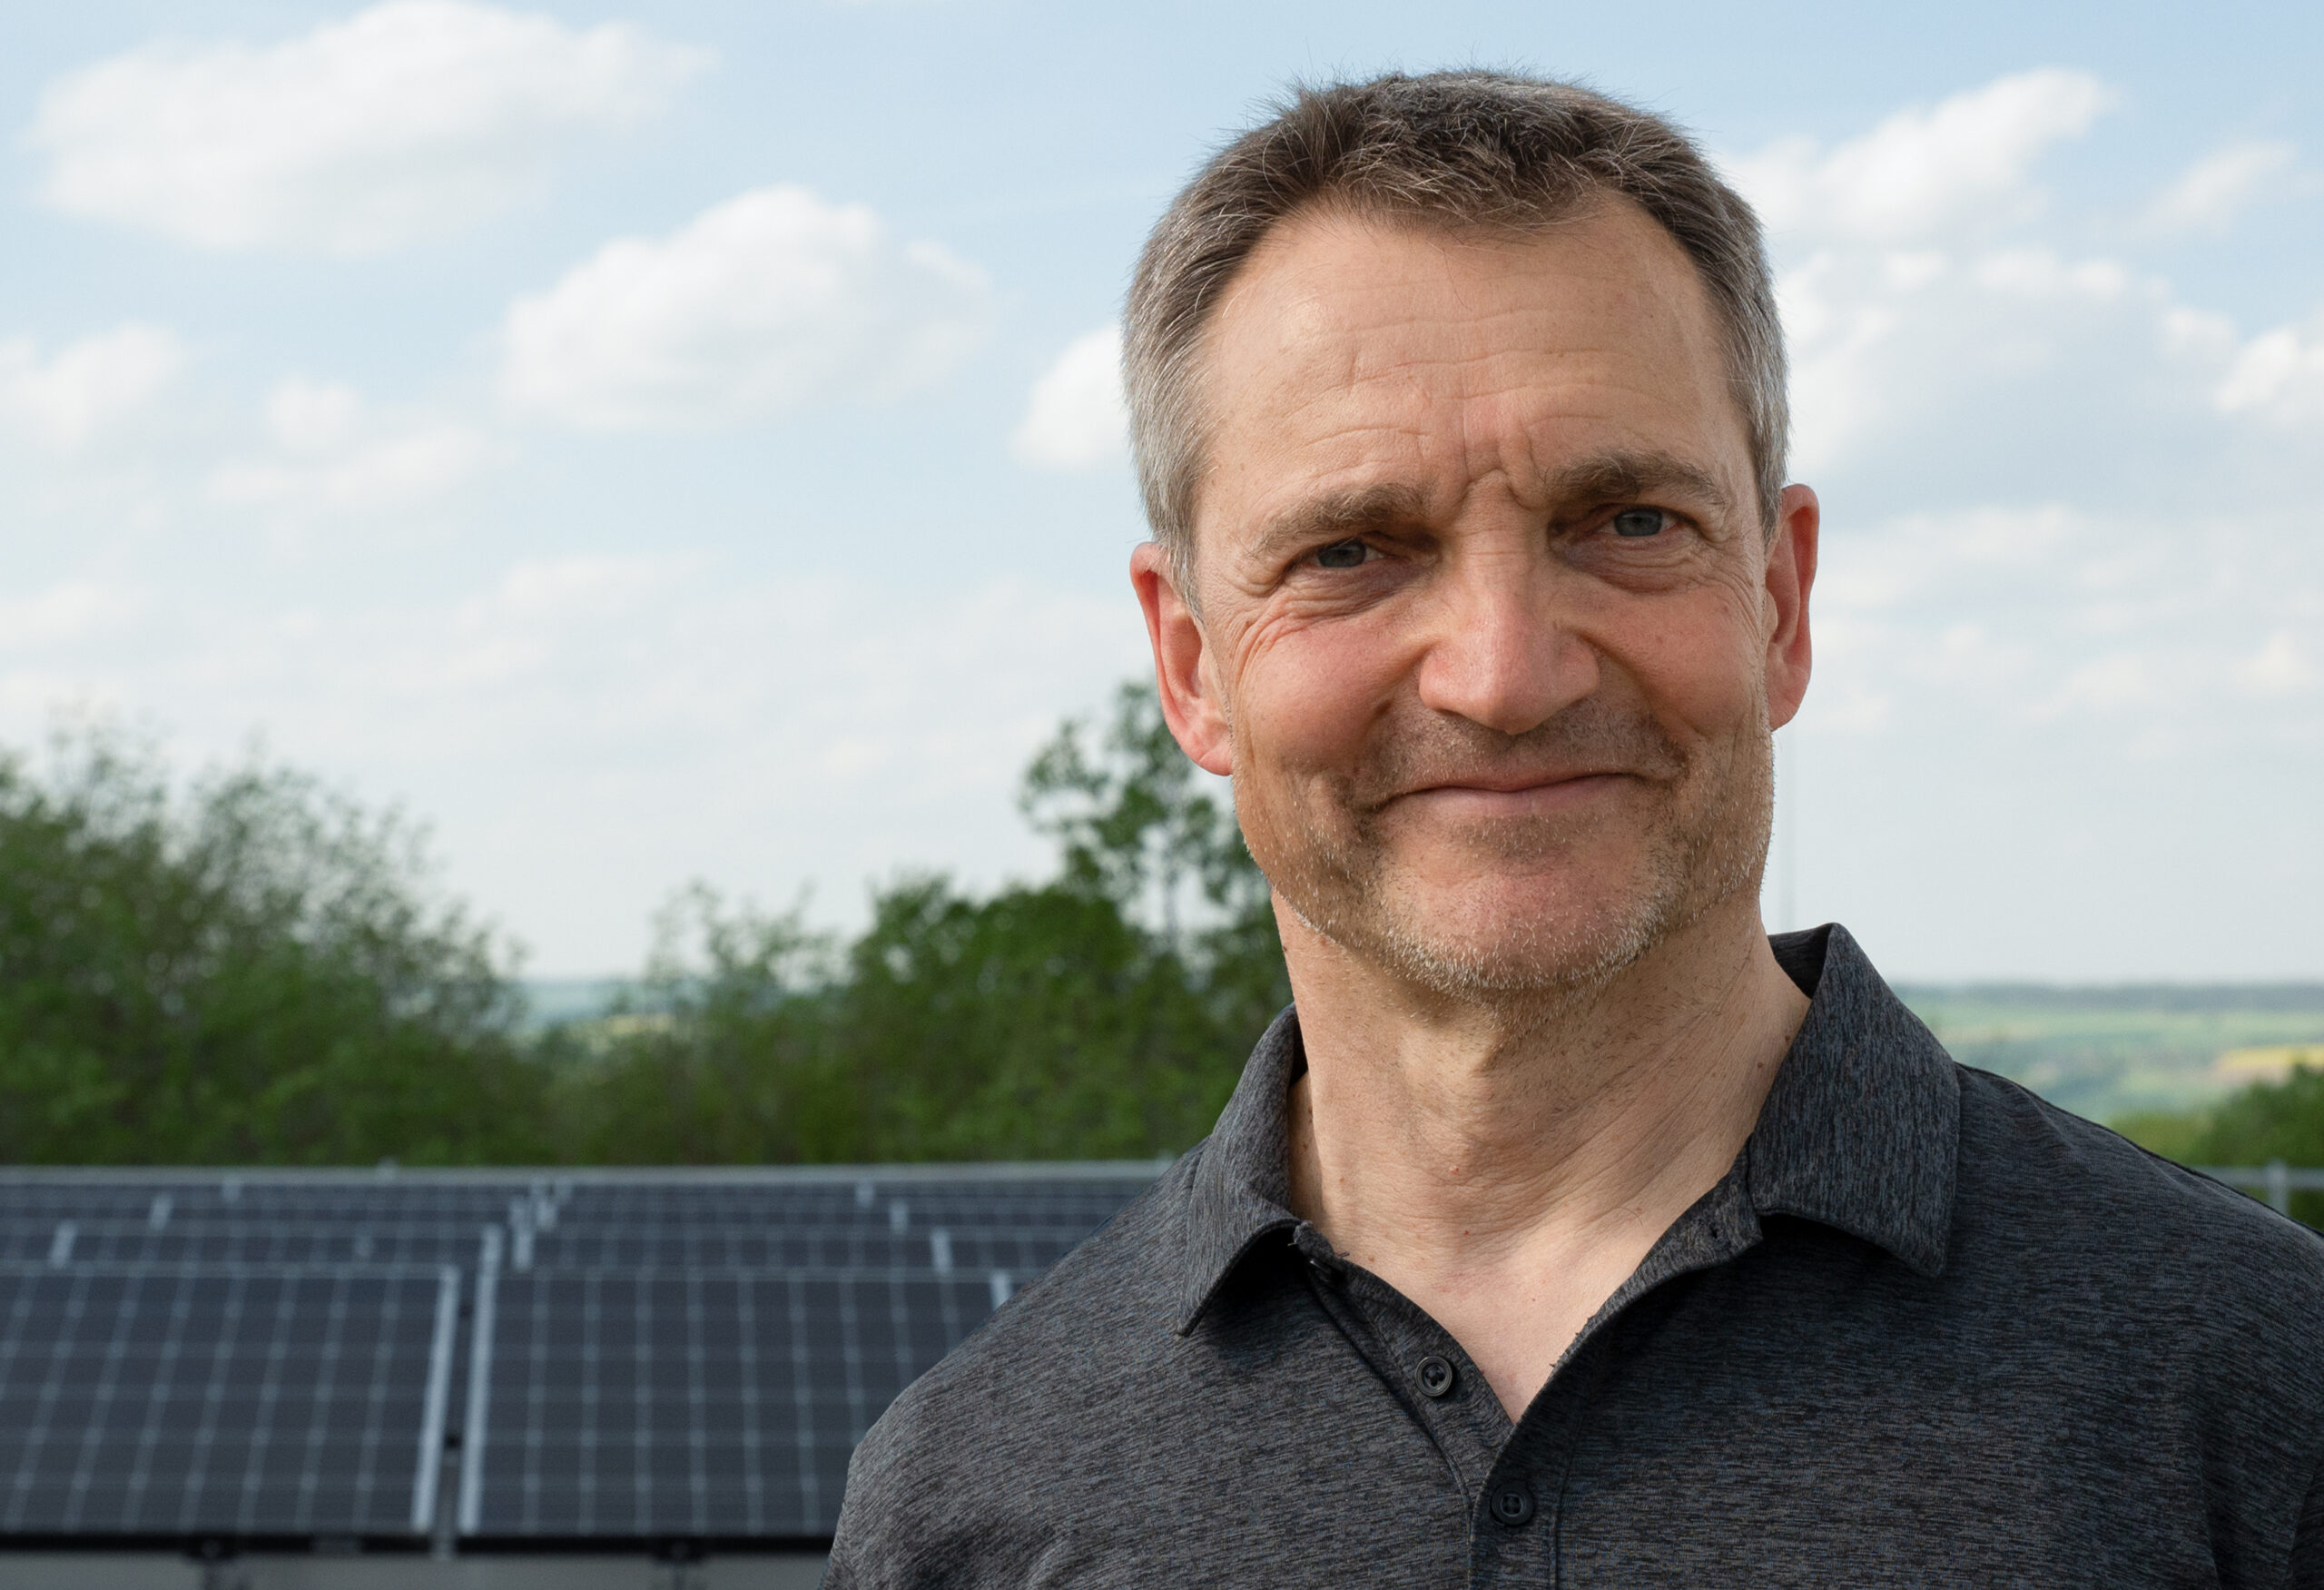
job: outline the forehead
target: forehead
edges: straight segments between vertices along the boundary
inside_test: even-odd
[[[1749,500],[1748,447],[1716,316],[1694,265],[1663,229],[1628,201],[1607,199],[1568,219],[1518,236],[1452,232],[1328,212],[1297,215],[1268,236],[1226,292],[1209,329],[1206,385],[1213,441],[1196,516],[1199,534],[1262,519],[1312,494],[1397,484],[1447,514],[1481,481],[1500,480],[1520,498],[1573,458],[1647,451],[1685,459],[1728,484],[1735,501]]]

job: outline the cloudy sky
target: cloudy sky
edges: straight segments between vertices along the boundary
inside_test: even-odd
[[[1011,803],[1018,769],[1061,714],[1088,708],[1144,660],[1123,567],[1139,528],[1113,398],[1113,316],[1142,230],[1205,150],[1288,78],[1484,62],[1582,76],[1686,121],[1761,206],[1777,245],[1797,370],[1797,462],[1827,504],[1816,686],[1783,751],[1787,789],[1771,912],[1847,922],[1901,977],[2324,977],[2324,13],[2290,5],[1843,7],[1515,4],[1081,5],[982,0],[290,3],[286,0],[10,5],[1,47],[0,742],[32,746],[59,713],[103,713],[155,735],[184,768],[252,745],[432,823],[449,884],[528,945],[534,973],[601,973],[635,964],[655,903],[689,876],[846,923],[872,878],[932,865],[983,884],[1043,865]]]

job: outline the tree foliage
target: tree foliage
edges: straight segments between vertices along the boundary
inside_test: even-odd
[[[552,1032],[539,1040],[544,1064],[556,1075],[554,1111],[560,1156],[582,1163],[816,1162],[847,1159],[859,1138],[852,1090],[825,1042],[831,946],[803,925],[796,913],[775,915],[728,910],[716,894],[699,883],[681,892],[662,912],[645,974],[605,1020]]]
[[[727,906],[704,888],[687,892],[665,918],[655,970],[566,1096],[595,1115],[582,1134],[590,1158],[666,1160],[879,1160],[1118,1157],[1176,1151],[1208,1131],[1258,1032],[1290,997],[1265,888],[1232,822],[1169,739],[1149,690],[1126,686],[1102,734],[1068,722],[1032,762],[1022,794],[1028,817],[1059,844],[1059,876],[978,897],[937,876],[908,876],[876,892],[871,927],[842,953],[804,933],[796,914],[771,916]]]
[[[2181,1114],[2148,1114],[2116,1122],[2125,1134],[2154,1151],[2188,1165],[2257,1167],[2276,1160],[2298,1167],[2324,1167],[2324,1048],[2311,1058],[2298,1058],[2282,1081],[2253,1083],[2207,1110]],[[2324,1193],[2302,1191],[2292,1194],[2291,1212],[2309,1225],[2324,1227]]]
[[[1177,1151],[1209,1129],[1258,1032],[1289,996],[1265,889],[1226,811],[1176,750],[1148,691],[1125,688],[1102,731],[1068,723],[1028,771],[1024,809],[1060,849],[1056,878],[976,895],[939,876],[905,876],[875,892],[871,926],[850,943],[808,929],[801,914],[737,907],[697,884],[665,907],[645,971],[610,1018],[531,1034],[504,954],[460,913],[431,894],[420,838],[396,816],[373,816],[297,774],[251,765],[173,790],[152,760],[99,735],[71,740],[48,773],[0,757],[0,1159],[23,1162],[790,1162],[1131,1156]]]
[[[1172,738],[1150,686],[1132,681],[1118,686],[1101,751],[1093,757],[1087,746],[1088,725],[1069,719],[1028,767],[1019,805],[1034,826],[1059,843],[1064,885],[1111,901],[1128,913],[1153,900],[1165,937],[1178,942],[1182,888],[1192,882],[1209,906],[1235,920],[1262,914],[1272,923],[1265,882],[1243,844],[1232,813],[1196,786],[1198,774]]]
[[[365,1163],[387,1155],[426,1163],[532,1157],[541,1151],[538,1074],[511,1039],[516,998],[487,935],[428,895],[419,838],[395,816],[372,817],[297,775],[251,766],[212,776],[177,796],[149,757],[99,732],[64,738],[44,776],[18,758],[0,759],[0,1157],[13,1161]]]

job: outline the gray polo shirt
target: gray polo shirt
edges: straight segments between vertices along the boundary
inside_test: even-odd
[[[2324,1585],[2324,1244],[2306,1230],[1989,1074],[1956,1066],[1838,927],[1776,939],[1777,955],[1813,1003],[1745,1149],[1723,1180],[1677,1221],[1584,1330],[1514,1426],[1456,1341],[1392,1288],[1340,1258],[1286,1207],[1285,1092],[1305,1060],[1290,1012],[1264,1037],[1216,1130],[1118,1218],[905,1393],[856,1453],[827,1583],[837,1586],[1537,1585]]]

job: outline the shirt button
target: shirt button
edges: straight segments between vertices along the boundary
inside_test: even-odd
[[[1455,1370],[1449,1361],[1441,1357],[1430,1356],[1422,1359],[1417,1368],[1417,1378],[1421,1389],[1430,1398],[1441,1398],[1450,1393],[1455,1383]]]
[[[1523,1526],[1532,1517],[1535,1506],[1534,1499],[1530,1491],[1521,1486],[1507,1485],[1497,1490],[1491,1499],[1490,1510],[1497,1522],[1512,1528]]]

